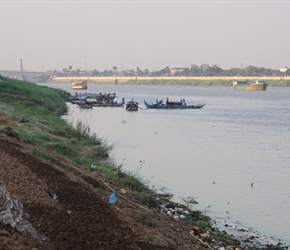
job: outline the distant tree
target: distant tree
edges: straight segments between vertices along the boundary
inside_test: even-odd
[[[118,68],[115,66],[114,65],[112,69],[114,70],[112,71],[117,71]]]
[[[144,69],[144,75],[147,76],[149,75],[149,70],[148,69]]]
[[[110,71],[106,70],[100,74],[103,76],[107,76],[105,77],[112,76],[114,75],[112,74],[114,74],[112,70],[108,70]]]
[[[247,66],[244,70],[247,76],[254,76],[256,73],[256,68],[253,66]]]
[[[91,72],[92,77],[93,76],[99,76],[100,74],[100,72],[95,69]]]
[[[167,75],[168,77],[170,74],[170,70],[169,66],[166,66],[165,68],[159,71],[159,76],[163,76]]]

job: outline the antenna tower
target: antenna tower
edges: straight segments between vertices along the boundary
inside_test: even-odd
[[[23,71],[23,63],[21,58],[20,61],[20,70]],[[24,81],[26,80],[26,76],[23,74],[22,73],[21,80],[25,80]]]
[[[23,71],[23,63],[21,58],[20,61],[20,70]]]

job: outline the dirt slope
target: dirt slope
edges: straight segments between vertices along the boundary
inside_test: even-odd
[[[111,192],[109,186],[116,188],[113,183],[108,182],[101,177],[77,167],[65,160],[61,161],[62,168],[51,163],[35,157],[29,153],[36,148],[29,145],[21,143],[7,136],[0,135],[0,245],[0,249],[116,249],[207,249],[189,234],[190,227],[165,216],[156,211],[150,212],[137,206],[132,202],[126,199],[126,193],[122,197],[117,195],[117,204],[108,204],[108,198]],[[103,189],[105,194],[101,195],[95,192],[94,188]]]

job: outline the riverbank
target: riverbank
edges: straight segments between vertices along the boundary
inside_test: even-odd
[[[247,238],[243,243],[211,227],[210,218],[197,211],[191,211],[181,205],[170,202],[170,197],[156,194],[137,178],[123,172],[121,163],[118,167],[111,162],[109,156],[111,148],[103,141],[90,133],[89,128],[80,124],[73,128],[61,119],[61,115],[67,111],[65,102],[68,94],[63,91],[38,86],[34,84],[4,78],[0,78],[0,140],[1,180],[0,184],[1,210],[0,224],[1,236],[0,249],[16,249],[22,246],[28,246],[24,249],[92,249],[220,249],[231,246],[235,248],[240,247],[245,249],[247,245],[252,245],[251,249],[258,249],[255,238]],[[115,190],[117,202],[110,204],[109,199]],[[285,249],[279,246],[267,246],[261,249]]]

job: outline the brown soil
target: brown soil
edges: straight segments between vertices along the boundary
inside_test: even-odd
[[[162,214],[158,211],[149,211],[139,206],[130,199],[130,191],[122,195],[118,193],[121,188],[112,183],[104,177],[88,171],[64,159],[58,159],[61,163],[61,167],[31,155],[36,148],[30,145],[22,143],[5,135],[0,135],[0,249],[78,249],[156,249],[209,249],[189,233],[192,227]],[[117,203],[109,204],[108,199],[113,189],[117,191]],[[0,124],[11,125],[11,120],[1,114],[0,119]],[[38,151],[42,151],[49,156],[50,152],[37,149]],[[212,242],[214,238],[207,235],[208,240]],[[95,190],[102,190],[100,193]]]

